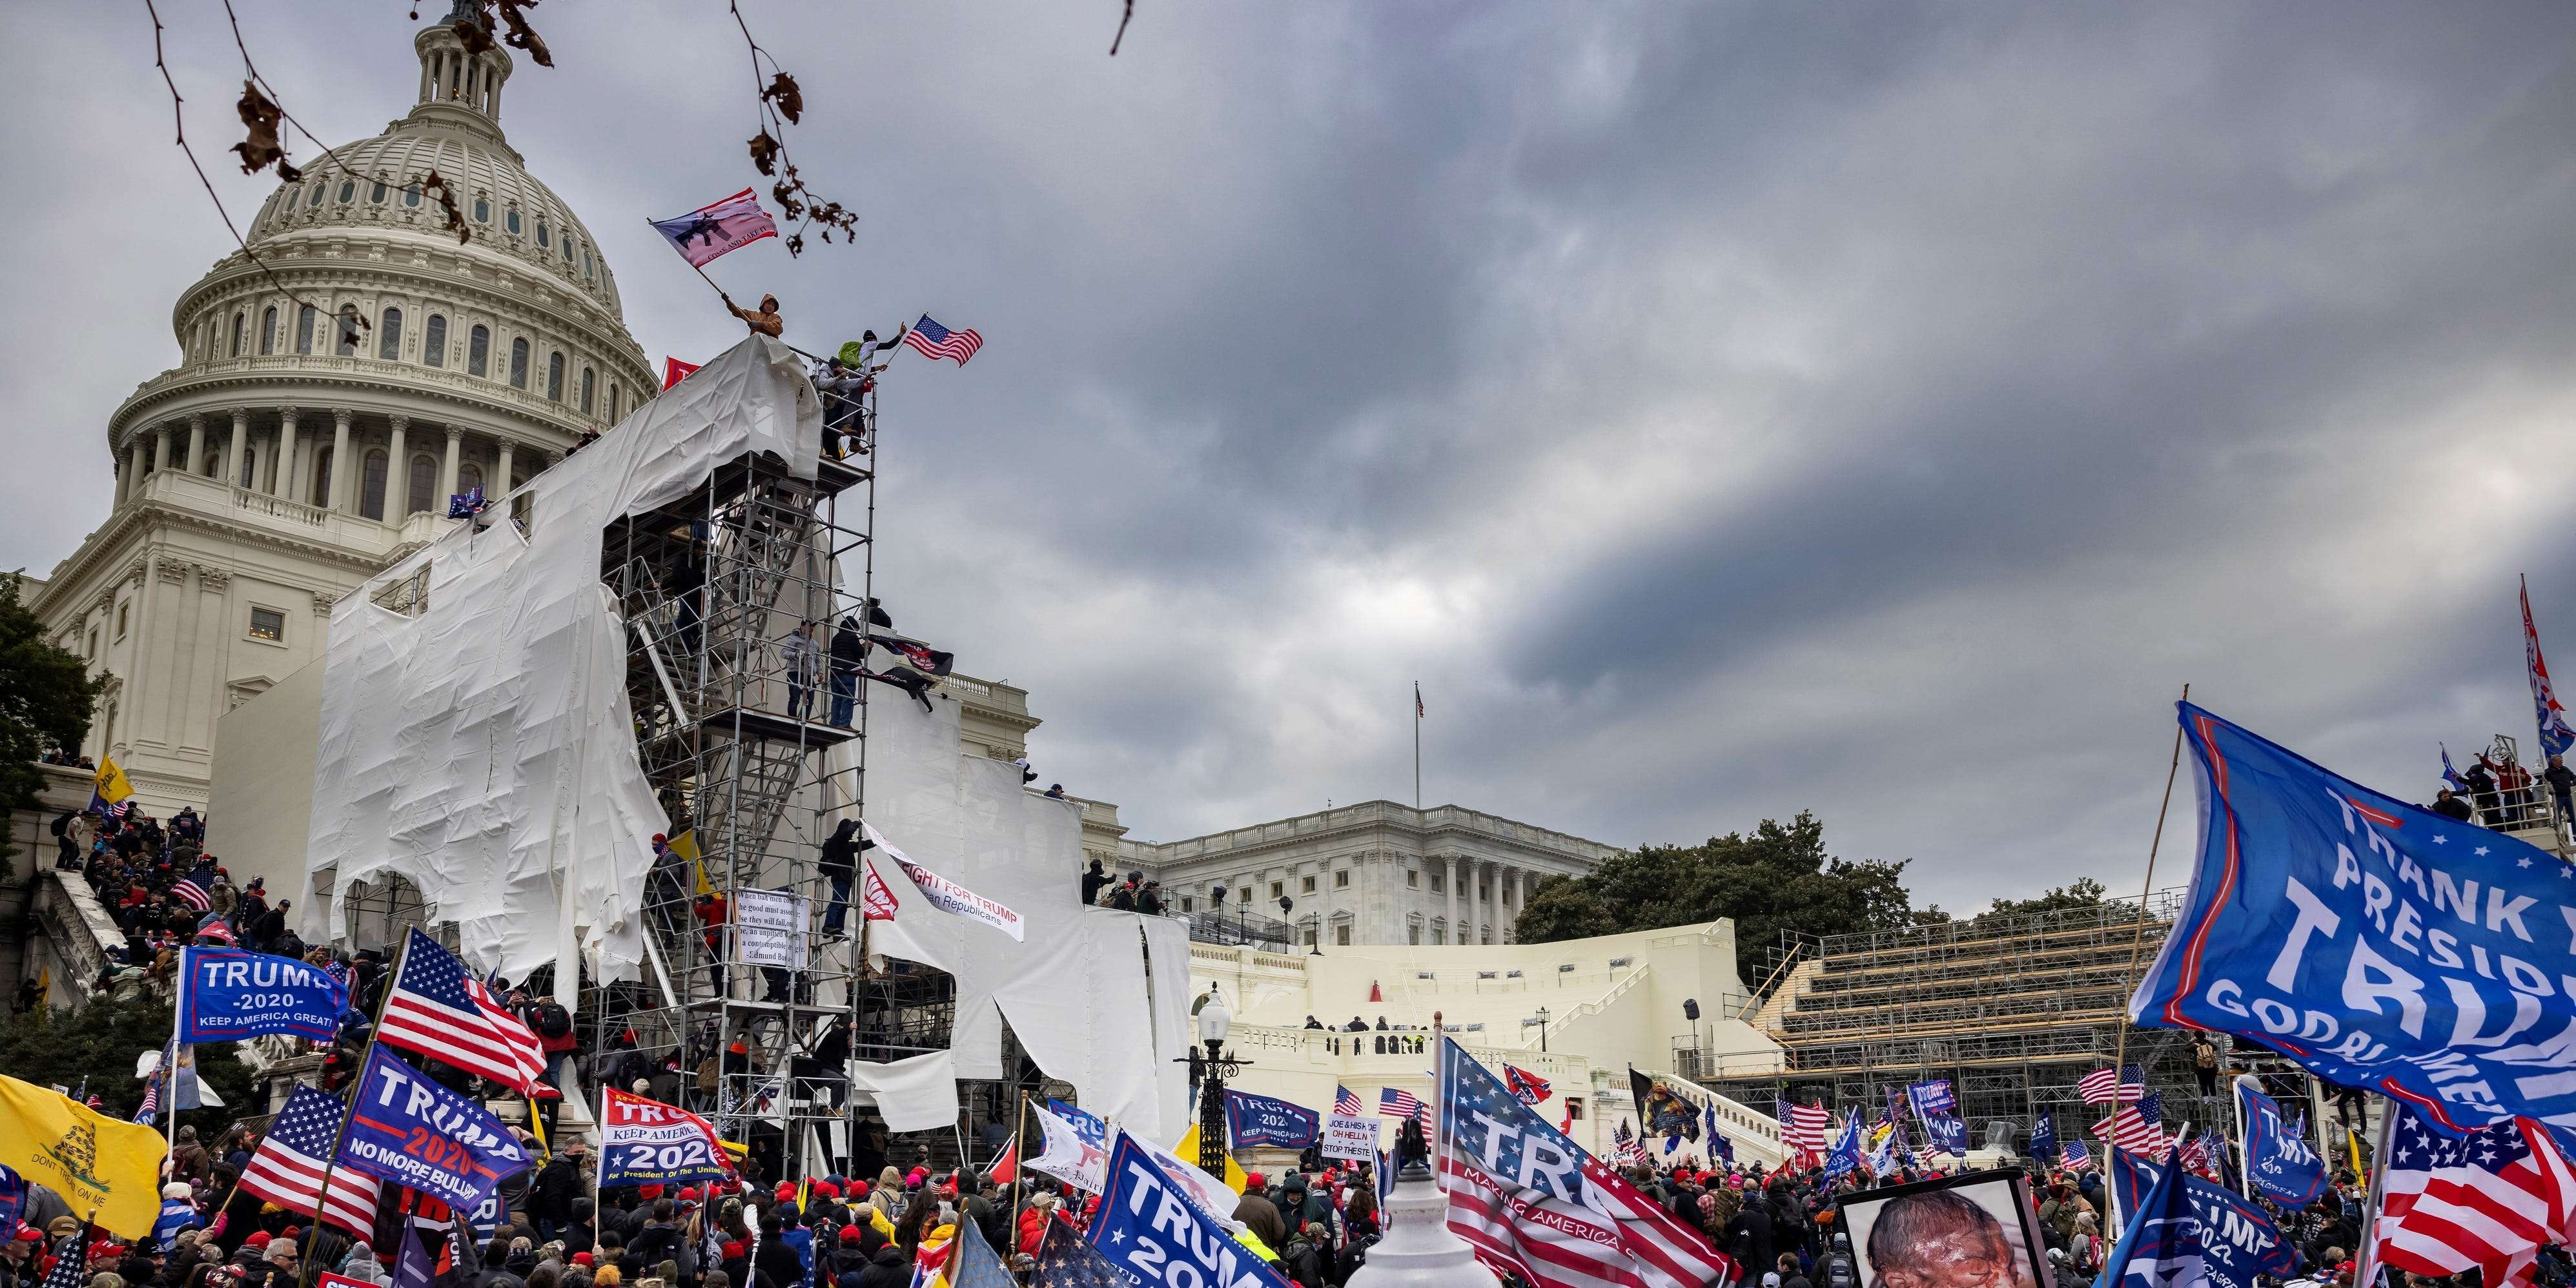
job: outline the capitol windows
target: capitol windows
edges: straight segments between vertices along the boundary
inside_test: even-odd
[[[299,307],[295,348],[297,355],[311,354],[317,320],[317,311],[312,305],[303,305]]]
[[[247,324],[245,315],[238,312],[232,317],[229,347],[229,357],[239,357],[244,355],[247,341]]]
[[[255,607],[250,610],[249,637],[253,639],[282,643],[286,615],[281,610]]]
[[[370,198],[371,202],[380,204],[386,201],[388,196],[388,185],[380,179],[373,183]]]
[[[539,247],[543,248],[550,246],[548,225],[542,221],[536,223],[536,240]]]
[[[483,484],[483,472],[479,463],[467,462],[460,465],[457,484],[460,495],[470,493],[481,488]]]
[[[586,367],[582,370],[579,388],[579,409],[584,415],[592,414],[594,407],[594,382],[595,374],[592,368]]]
[[[409,485],[407,491],[407,513],[421,513],[431,509],[431,497],[437,466],[435,459],[427,454],[415,454],[409,462]]]
[[[581,254],[584,275],[587,280],[595,277],[591,253],[586,247]]]
[[[337,201],[341,204],[347,204],[354,200],[355,192],[355,185],[354,180],[344,180],[339,190]]]
[[[487,198],[478,195],[473,204],[473,219],[479,223],[490,223],[490,210]]]
[[[527,339],[520,338],[512,340],[509,376],[509,384],[514,388],[523,390],[527,388],[530,348]]]
[[[275,346],[277,323],[277,309],[273,305],[264,309],[260,331],[258,351],[261,356],[267,356],[273,353]]]
[[[389,467],[389,456],[384,450],[370,450],[363,459],[360,511],[365,518],[381,521],[385,518],[385,504]]]
[[[515,209],[510,209],[505,214],[505,227],[508,232],[515,235],[521,231],[521,224],[520,213]]]
[[[344,304],[340,309],[336,318],[338,335],[335,352],[341,356],[353,356],[357,351],[359,335],[359,315],[354,304]]]
[[[1315,892],[1317,887],[1315,877],[1311,875],[1300,877],[1300,894],[1311,894]]]
[[[422,187],[416,180],[406,186],[404,190],[404,204],[408,207],[417,207],[422,199]]]
[[[1269,889],[1270,897],[1275,900],[1285,895],[1284,882],[1280,881],[1269,882]]]
[[[326,198],[326,188],[324,184],[318,182],[313,186],[307,207],[320,207]]]
[[[621,407],[621,390],[617,382],[611,381],[608,388],[607,411],[607,419],[613,423],[619,418]]]
[[[1420,870],[1408,869],[1406,873],[1406,883],[1408,888],[1420,888]]]
[[[426,321],[423,346],[423,362],[427,367],[444,367],[444,350],[447,334],[447,321],[443,315],[431,314]]]
[[[1336,870],[1333,883],[1335,889],[1348,889],[1350,873],[1346,870]]]
[[[563,402],[565,365],[564,357],[560,352],[550,353],[546,385],[546,396],[550,401]]]
[[[487,375],[490,334],[487,326],[476,324],[470,331],[467,374],[479,377]]]
[[[386,308],[380,318],[378,356],[384,360],[398,360],[400,353],[402,314],[398,308]]]
[[[119,604],[117,612],[115,630],[115,639],[121,641],[126,637],[129,621],[130,602]]]

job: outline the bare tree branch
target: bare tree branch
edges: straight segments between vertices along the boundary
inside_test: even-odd
[[[799,85],[751,33],[737,0],[728,0],[728,7],[747,44],[756,96],[759,130],[746,144],[753,164],[761,174],[776,179],[770,193],[788,219],[798,221],[784,243],[791,256],[801,256],[806,230],[820,224],[819,238],[828,244],[837,230],[848,241],[855,243],[857,212],[811,192],[789,154],[784,139],[788,126],[799,122],[804,108]]]

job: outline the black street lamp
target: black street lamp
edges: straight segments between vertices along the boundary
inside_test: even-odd
[[[1243,1066],[1253,1063],[1222,1049],[1232,1019],[1213,986],[1196,1019],[1205,1054],[1193,1047],[1185,1057],[1200,1092],[1198,1166],[1215,1176],[1224,1176],[1228,1140],[1225,1116],[1224,1081],[1239,1075]]]

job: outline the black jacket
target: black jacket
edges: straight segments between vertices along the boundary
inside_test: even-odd
[[[796,1251],[782,1239],[764,1236],[754,1259],[755,1270],[767,1275],[772,1282],[779,1285],[795,1285],[804,1282],[804,1269]]]
[[[854,620],[845,618],[833,633],[827,650],[833,672],[840,675],[854,675],[864,663],[868,647],[865,636],[857,629]]]
[[[854,874],[858,855],[862,850],[872,847],[873,842],[856,837],[859,821],[846,819],[841,821],[833,834],[822,844],[819,866],[823,876],[848,881]]]
[[[896,1246],[890,1244],[877,1252],[867,1269],[861,1273],[860,1288],[908,1288],[912,1281],[912,1269],[909,1261]]]

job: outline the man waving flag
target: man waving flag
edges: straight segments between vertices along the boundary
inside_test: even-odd
[[[729,252],[765,238],[777,237],[776,224],[758,202],[752,189],[748,189],[678,217],[650,222],[691,265],[700,268]]]

